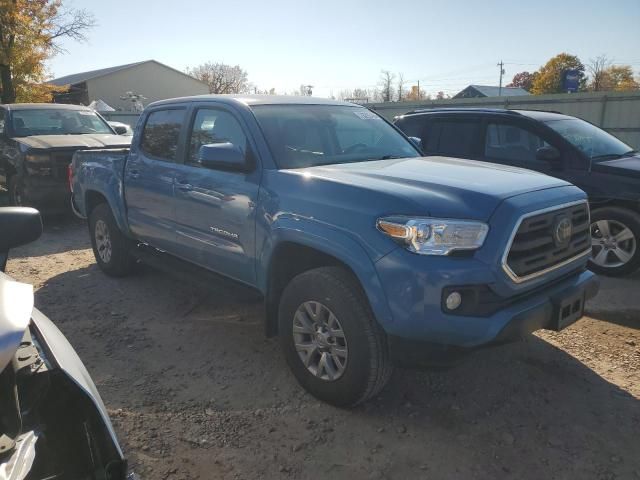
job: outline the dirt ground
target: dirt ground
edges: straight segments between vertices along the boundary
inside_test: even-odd
[[[228,284],[193,285],[148,268],[126,279],[107,278],[95,265],[85,225],[77,220],[47,221],[45,234],[38,242],[14,251],[6,271],[17,279],[35,285],[37,306],[55,322],[76,348],[97,384],[133,469],[144,479],[245,479],[268,478],[322,479],[640,479],[640,275],[624,279],[604,279],[600,295],[588,305],[587,317],[561,333],[541,332],[528,341],[478,353],[469,361],[449,371],[426,372],[398,370],[380,397],[352,411],[337,409],[315,400],[301,389],[287,369],[276,340],[263,338],[261,305],[253,296]]]

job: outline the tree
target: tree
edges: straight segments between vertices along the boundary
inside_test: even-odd
[[[401,73],[398,74],[397,91],[397,101],[401,103],[404,99],[406,93],[404,75]]]
[[[193,68],[187,68],[186,73],[207,84],[209,88],[209,92],[213,94],[231,94],[248,93],[250,86],[248,79],[248,74],[238,65],[233,66],[222,63],[217,63],[208,62]]]
[[[587,69],[590,75],[590,82],[588,88],[593,91],[600,91],[609,89],[606,85],[607,76],[606,72],[611,66],[611,62],[606,55],[601,55],[593,59],[592,58],[587,66]]]
[[[46,75],[45,61],[63,50],[58,41],[67,38],[84,42],[86,31],[96,25],[93,16],[85,10],[64,8],[62,0],[0,0],[0,82],[2,103],[13,103],[17,100],[35,100],[50,99],[51,91],[56,89],[42,84]]]
[[[563,93],[562,82],[562,75],[565,70],[574,70],[578,71],[579,81],[579,90],[584,90],[586,85],[585,68],[577,56],[572,55],[565,53],[561,53],[552,58],[543,66],[538,71],[532,83],[531,93],[536,94]]]
[[[381,93],[381,98],[383,102],[388,102],[392,101],[393,97],[393,82],[396,76],[388,70],[381,70],[381,76],[379,81]]]
[[[437,92],[436,97],[437,100],[441,100],[449,98],[449,96],[442,91],[438,91],[440,92]]]
[[[607,68],[603,73],[603,79],[602,83],[606,90],[621,91],[634,91],[640,89],[640,84],[634,79],[632,67],[628,65],[615,66],[613,65]]]
[[[511,81],[512,82],[505,86],[510,87],[518,87],[528,91],[532,90],[532,85],[536,77],[536,73],[531,73],[527,71],[516,73]]]
[[[431,96],[423,89],[418,89],[418,85],[412,85],[409,91],[408,91],[403,99],[405,101],[411,101],[430,100]]]

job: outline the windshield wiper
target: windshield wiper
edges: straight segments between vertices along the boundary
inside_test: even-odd
[[[630,150],[621,155],[622,157],[626,157],[633,156],[639,153],[637,150]]]
[[[638,153],[636,150],[630,150],[626,152],[621,154],[613,154],[615,153],[607,154],[603,154],[592,157],[592,159],[596,159],[600,160],[605,159],[617,159],[625,157],[632,156]]]

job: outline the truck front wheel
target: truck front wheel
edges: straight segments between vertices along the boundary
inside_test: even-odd
[[[619,276],[635,272],[640,266],[640,214],[628,209],[616,207],[604,207],[593,211],[591,216],[592,258],[590,262],[590,269],[600,274],[612,276]]]
[[[102,203],[94,208],[89,216],[89,226],[92,245],[97,264],[107,274],[111,276],[125,276],[132,270],[135,260],[131,255],[129,250],[130,242],[128,238],[122,233],[118,227],[108,204]]]
[[[9,177],[7,183],[9,202],[10,206],[25,206],[25,200],[23,190],[23,184],[22,179],[19,175],[15,174]]]
[[[356,280],[345,269],[338,267],[322,267],[305,272],[295,277],[285,289],[281,298],[278,317],[281,343],[287,363],[300,384],[315,397],[339,407],[351,407],[365,401],[380,392],[391,376],[392,368],[388,358],[385,334],[378,325]]]

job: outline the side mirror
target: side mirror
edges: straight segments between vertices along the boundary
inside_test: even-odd
[[[124,135],[128,132],[126,127],[118,125],[119,126],[114,126],[113,128],[118,135]]]
[[[4,272],[8,255],[10,249],[29,243],[36,240],[41,236],[43,228],[40,214],[38,210],[32,208],[22,207],[4,207],[0,209],[0,270]]]
[[[536,154],[536,159],[543,161],[551,161],[551,162],[559,160],[561,156],[559,150],[552,146],[548,145],[537,149]]]
[[[409,139],[421,152],[423,147],[421,138],[417,137],[410,136]]]
[[[236,171],[247,171],[247,166],[246,155],[239,147],[229,142],[203,145],[200,148],[198,157],[200,162],[204,167]]]

